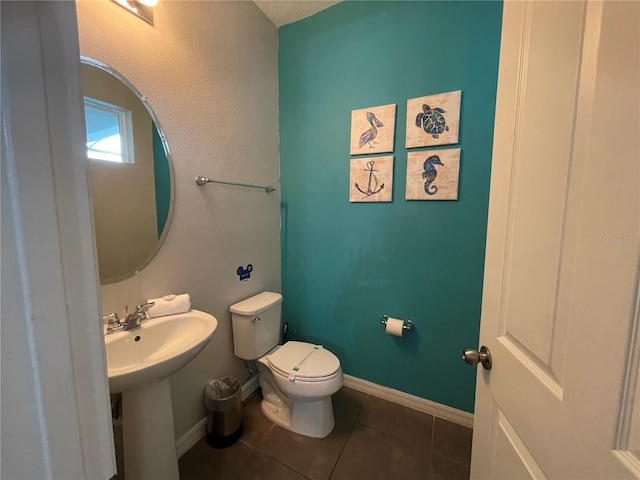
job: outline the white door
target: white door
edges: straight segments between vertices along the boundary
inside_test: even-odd
[[[595,479],[640,478],[640,328],[638,314],[640,227],[640,2],[517,2],[505,1],[502,33],[480,344],[488,347],[492,355],[492,370],[478,369],[471,475],[474,479],[504,478]]]

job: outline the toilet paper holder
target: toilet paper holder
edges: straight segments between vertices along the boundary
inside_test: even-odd
[[[411,330],[415,327],[414,326],[413,322],[410,320],[406,320],[403,325],[403,330]],[[381,324],[386,325],[389,318],[389,316],[387,315],[383,315],[381,319]]]

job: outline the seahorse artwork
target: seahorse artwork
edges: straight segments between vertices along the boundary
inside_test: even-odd
[[[426,200],[430,201],[457,200],[458,196],[460,177],[460,171],[461,149],[456,148],[434,150],[407,152],[407,171],[405,195],[406,200]]]
[[[435,165],[439,165],[444,166],[440,159],[439,155],[434,155],[429,157],[425,160],[423,165],[424,171],[422,174],[422,178],[425,179],[424,188],[425,193],[429,195],[433,195],[437,193],[438,189],[437,185],[433,185],[433,183],[436,179],[438,173]]]

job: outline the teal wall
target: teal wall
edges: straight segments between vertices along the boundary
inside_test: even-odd
[[[473,408],[476,369],[466,366],[461,359],[461,349],[478,343],[498,61],[502,10],[502,2],[375,2],[344,2],[302,21],[281,28],[279,36],[280,125],[281,144],[283,320],[289,323],[289,339],[300,339],[325,345],[339,357],[345,373],[470,412]],[[458,201],[404,201],[407,151],[405,144],[406,99],[462,89],[460,144],[462,151]],[[349,203],[349,142],[351,109],[397,103],[393,197],[392,203]],[[400,338],[386,335],[379,318],[384,314],[415,321],[416,330]]]
[[[155,123],[152,122],[153,142],[154,170],[155,191],[157,222],[157,230],[158,238],[162,235],[168,216],[171,198],[171,183],[169,165],[162,141]]]

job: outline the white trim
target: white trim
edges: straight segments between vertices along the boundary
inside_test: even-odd
[[[621,464],[627,468],[636,478],[640,478],[640,459],[634,453],[630,451],[612,450],[613,456],[617,458]]]
[[[206,417],[196,423],[192,428],[179,438],[176,440],[176,448],[178,459],[183,455],[201,439],[206,433]],[[259,388],[259,374],[256,374],[241,386],[241,395],[242,401],[246,400],[251,394]]]
[[[259,388],[259,374],[255,374],[255,375],[251,377],[243,384],[241,388],[242,394],[242,401],[246,400],[251,394]]]
[[[177,439],[176,443],[176,447],[177,457],[179,458],[183,455],[201,439],[206,433],[206,416],[196,423],[192,428],[179,438]]]
[[[416,396],[345,374],[344,377],[344,386],[376,397],[381,398],[406,407],[441,418],[466,427],[473,428],[473,414]]]
[[[3,179],[2,259],[3,263],[2,308],[3,319],[2,332],[3,392],[2,399],[2,475],[8,478],[111,478],[116,472],[103,335],[101,330],[99,291],[85,148],[81,95],[77,20],[74,2],[13,2],[2,5],[2,121],[3,125],[2,168],[9,166],[10,178]],[[12,277],[5,277],[5,258],[15,258],[10,265]],[[10,290],[6,289],[5,278],[17,279]],[[23,354],[19,361],[8,351]],[[10,365],[8,376],[4,366]]]

